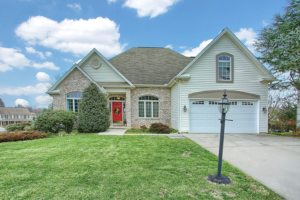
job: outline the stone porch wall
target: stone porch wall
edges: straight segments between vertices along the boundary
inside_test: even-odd
[[[56,90],[60,90],[60,95],[51,95],[53,98],[53,110],[66,110],[66,96],[68,93],[77,92],[83,92],[85,88],[89,86],[91,82],[80,70],[76,69],[75,69],[54,89]]]
[[[171,90],[168,88],[137,88],[130,91],[127,91],[127,95],[132,98],[130,99],[131,103],[130,107],[131,108],[127,107],[126,112],[130,112],[131,114],[131,120],[129,120],[132,128],[140,128],[140,126],[145,125],[148,127],[153,123],[157,123],[158,122],[171,126]],[[142,118],[137,115],[139,115],[139,111],[138,104],[139,97],[143,96],[145,95],[151,95],[155,96],[159,98],[159,118]],[[130,114],[128,113],[127,117]],[[127,125],[129,126],[129,122]]]

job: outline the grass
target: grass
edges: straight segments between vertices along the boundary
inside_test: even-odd
[[[290,136],[292,138],[296,138],[300,139],[300,137],[298,136],[291,136],[294,134],[291,132],[282,132],[280,133],[270,132],[268,133],[272,135],[285,136]]]
[[[277,194],[231,165],[223,161],[222,174],[230,177],[234,181],[231,186],[214,185],[206,181],[205,177],[210,174],[216,174],[218,158],[189,139],[171,139],[165,136],[99,136],[95,134],[81,134],[73,136],[50,138],[31,141],[0,143],[0,199],[7,199],[131,199],[178,199],[240,199],[282,199]]]

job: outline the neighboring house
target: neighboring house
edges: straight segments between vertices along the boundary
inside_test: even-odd
[[[6,125],[20,123],[27,121],[31,121],[30,117],[30,113],[28,109],[26,108],[16,108],[0,107],[0,126],[3,127],[8,126]]]
[[[143,125],[149,126],[152,122],[160,122],[169,125],[181,132],[198,133],[219,133],[220,127],[220,114],[217,107],[217,102],[221,99],[225,88],[231,103],[231,108],[227,115],[228,120],[233,118],[233,122],[226,122],[226,133],[256,133],[268,131],[268,114],[262,109],[267,107],[268,97],[268,83],[276,80],[271,74],[230,30],[226,28],[196,57],[186,57],[168,48],[132,48],[108,60],[103,57],[101,53],[94,49],[78,63],[74,64],[65,75],[52,86],[47,93],[53,97],[53,110],[71,110],[76,112],[80,111],[78,104],[84,90],[91,82],[95,83],[106,96],[109,103],[112,125],[119,123],[127,123],[128,127],[137,128]]]
[[[32,112],[30,114],[30,118],[31,120],[35,120],[36,118],[36,113]]]

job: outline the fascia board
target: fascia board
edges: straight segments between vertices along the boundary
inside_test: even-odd
[[[125,76],[121,73],[106,59],[97,49],[93,48],[78,64],[80,66],[94,53],[98,54],[99,57],[103,60],[118,74],[126,81],[129,85],[134,86]]]
[[[208,45],[192,60],[177,76],[180,76],[196,62],[202,55],[226,33],[230,35],[235,42],[240,46],[242,47],[242,48],[249,57],[253,59],[253,60],[268,76],[275,79],[275,78],[266,68],[253,54],[231,31],[227,28],[225,28],[212,42]],[[174,80],[172,79],[169,84]]]

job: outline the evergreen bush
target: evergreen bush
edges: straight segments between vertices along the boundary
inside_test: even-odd
[[[60,131],[66,131],[64,132],[70,133],[73,129],[76,114],[71,111],[60,110],[54,111],[53,111],[49,109],[45,112],[43,112],[38,116],[36,121],[35,122],[35,129],[38,130],[48,132],[58,133]]]
[[[79,112],[78,127],[78,131],[84,133],[89,133],[102,132],[106,131],[109,127],[110,125],[110,114],[109,110],[107,106],[107,101],[103,93],[101,93],[98,87],[93,83],[91,83],[91,85],[84,90],[81,100],[79,102]]]

